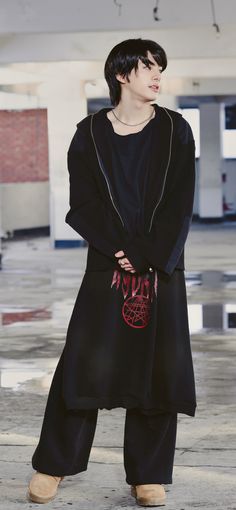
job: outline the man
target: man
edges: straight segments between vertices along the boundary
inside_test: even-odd
[[[50,390],[39,443],[34,453],[32,463],[36,471],[29,485],[29,497],[36,502],[47,502],[55,496],[59,483],[64,477],[86,470],[96,426],[98,409],[126,408],[124,444],[124,464],[127,482],[138,504],[144,506],[158,506],[164,504],[166,496],[163,484],[172,483],[172,477],[178,412],[194,416],[196,406],[195,385],[189,333],[184,268],[184,247],[192,217],[195,177],[195,144],[190,126],[181,114],[155,103],[160,85],[161,75],[168,63],[164,49],[155,42],[139,38],[123,41],[112,49],[105,62],[105,75],[109,88],[112,108],[104,108],[79,122],[68,152],[68,167],[70,178],[70,208],[65,221],[88,241],[87,265],[68,327],[66,343],[55,373]]]

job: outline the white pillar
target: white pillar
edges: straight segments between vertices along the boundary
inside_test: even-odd
[[[47,86],[48,122],[49,152],[50,194],[50,217],[51,243],[53,247],[83,245],[85,240],[69,226],[65,222],[65,218],[66,214],[69,209],[69,176],[67,168],[67,153],[70,142],[76,130],[76,124],[87,115],[87,104],[84,89],[84,82],[69,73],[65,77],[61,72],[58,76],[51,79]]]
[[[223,214],[222,191],[222,172],[223,168],[222,151],[222,142],[224,123],[224,105],[221,103],[202,103],[200,106],[200,151],[199,174],[199,218],[222,218]]]

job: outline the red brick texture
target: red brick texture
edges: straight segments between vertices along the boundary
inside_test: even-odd
[[[14,183],[49,181],[48,160],[48,143],[47,120],[47,109],[32,109],[30,110],[0,110],[0,183]]]

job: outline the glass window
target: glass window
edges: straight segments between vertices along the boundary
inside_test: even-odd
[[[194,138],[195,139],[196,153],[196,157],[197,159],[200,155],[200,113],[198,108],[178,108],[178,110],[189,123],[192,129]]]
[[[223,152],[222,157],[226,159],[236,158],[236,105],[230,106],[225,106],[225,128],[222,135]],[[192,129],[195,140],[196,148],[196,157],[200,157],[200,112],[198,108],[178,108],[178,110],[189,123]]]
[[[225,128],[223,132],[223,157],[226,158],[236,158],[236,105],[229,105],[225,107]]]
[[[228,158],[236,158],[236,129],[232,130],[224,129],[223,134],[223,157],[227,159]]]

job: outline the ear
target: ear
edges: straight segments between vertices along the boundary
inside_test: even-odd
[[[123,84],[127,82],[127,81],[126,77],[121,75],[122,74],[116,74],[116,78],[119,82]]]

